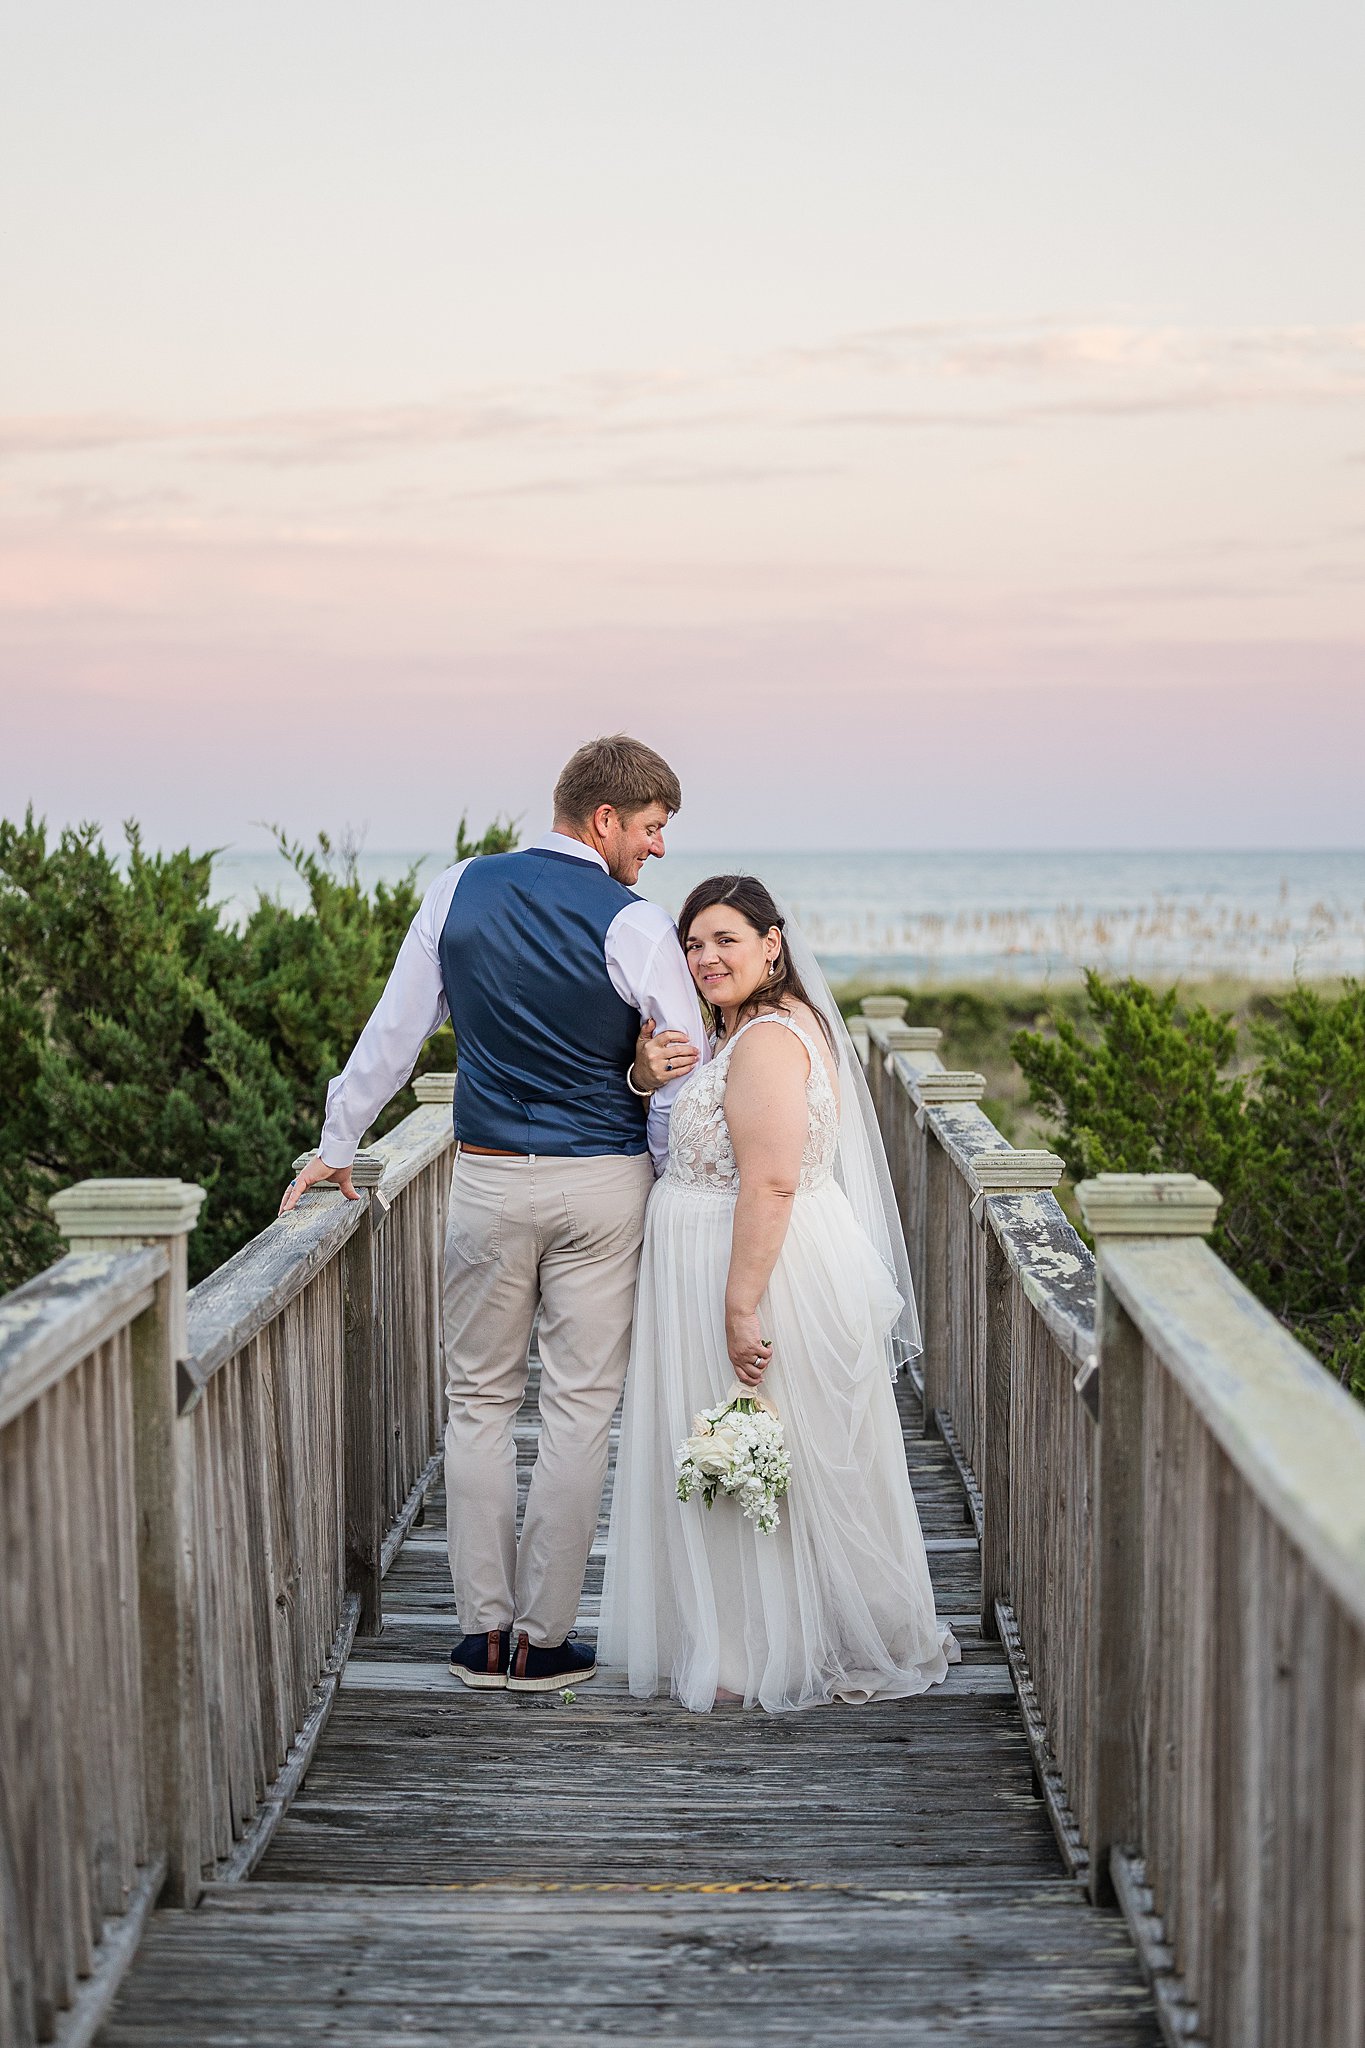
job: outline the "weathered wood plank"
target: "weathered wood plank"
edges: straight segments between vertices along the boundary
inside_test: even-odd
[[[993,1193],[987,1207],[986,1227],[996,1237],[1027,1301],[1064,1353],[1078,1366],[1086,1362],[1095,1349],[1095,1259],[1066,1218],[1055,1196],[1043,1190],[1017,1194]]]
[[[75,1364],[93,1352],[144,1311],[152,1300],[152,1290],[168,1269],[168,1253],[159,1245],[134,1250],[72,1253],[0,1300],[0,1429],[4,1427]]]
[[[187,1308],[190,1377],[199,1389],[295,1300],[344,1245],[364,1219],[370,1195],[362,1195],[352,1203],[332,1189],[306,1193],[296,1208],[280,1217],[189,1293]]]
[[[1142,1468],[1133,1451],[1143,1443],[1144,1368],[1141,1336],[1117,1298],[1102,1283],[1099,1300],[1099,1338],[1103,1367],[1102,1426],[1095,1434],[1093,1579],[1089,1695],[1093,1711],[1088,1808],[1089,1886],[1095,1904],[1109,1904],[1114,1899],[1109,1857],[1115,1848],[1135,1850],[1141,1839],[1140,1806],[1142,1780],[1138,1730],[1145,1700],[1142,1665],[1145,1530]]]
[[[1305,1558],[1363,1629],[1365,1620],[1365,1411],[1345,1393],[1198,1238],[1114,1240],[1106,1249],[1106,1280],[1231,1461]]]
[[[384,1533],[384,1418],[379,1379],[379,1336],[376,1313],[375,1236],[372,1216],[367,1214],[348,1242],[343,1253],[344,1324],[345,1338],[342,1395],[344,1422],[344,1483],[347,1586],[359,1599],[359,1631],[367,1636],[377,1634],[381,1625],[381,1550]]]
[[[452,1117],[449,1105],[433,1103],[420,1105],[383,1137],[375,1140],[366,1148],[367,1154],[383,1163],[384,1171],[380,1186],[384,1207],[389,1207],[411,1182],[451,1152],[453,1145]]]
[[[628,1895],[499,1892],[445,1894],[391,1888],[344,1897],[297,1887],[247,1887],[238,1902],[155,1927],[135,1979],[141,2000],[123,1999],[103,2038],[107,2048],[142,2048],[167,2025],[209,2048],[322,2039],[338,2044],[414,2041],[431,2048],[452,2038],[715,2043],[717,2002],[723,2000],[726,2035],[758,2044],[809,2043],[813,2011],[846,2005],[855,1979],[858,2040],[918,2048],[959,2038],[999,2043],[1082,2041],[1090,2048],[1155,2048],[1159,2036],[1131,1954],[1109,1923],[1091,1923],[1071,1890],[1055,1886],[1021,1890],[995,1906],[948,1888],[911,1896],[792,1892],[708,1895],[666,1889]],[[234,1998],[214,1999],[231,1974]]]

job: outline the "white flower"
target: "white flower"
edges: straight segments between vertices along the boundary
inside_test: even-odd
[[[727,1421],[718,1424],[708,1435],[695,1439],[689,1447],[692,1460],[705,1475],[724,1480],[732,1470],[741,1454],[741,1439],[732,1422]]]
[[[677,1448],[677,1497],[686,1502],[699,1490],[708,1509],[720,1491],[735,1499],[745,1517],[764,1533],[770,1533],[780,1524],[776,1503],[789,1487],[790,1471],[781,1422],[776,1416],[756,1405],[752,1396],[740,1395],[729,1402],[701,1412],[694,1420],[694,1434]]]

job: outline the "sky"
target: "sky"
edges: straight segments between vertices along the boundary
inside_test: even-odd
[[[675,840],[700,847],[1361,846],[1365,841],[1365,12],[1352,3],[1024,0],[946,7],[917,0],[468,3],[43,4],[0,26],[0,816],[33,803],[52,825],[137,816],[152,842],[264,846],[263,823],[357,834],[372,848],[445,846],[461,813],[542,824],[555,772],[581,738],[624,727],[667,752],[685,786]]]

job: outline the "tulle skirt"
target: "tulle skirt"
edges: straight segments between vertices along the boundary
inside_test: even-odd
[[[762,1328],[775,1347],[762,1390],[782,1418],[792,1472],[777,1531],[761,1535],[723,1495],[710,1508],[677,1500],[675,1455],[698,1410],[726,1399],[734,1381],[725,1343],[724,1302],[734,1208],[734,1194],[703,1191],[665,1175],[654,1189],[647,1216],[608,1543],[599,1644],[601,1661],[626,1668],[630,1692],[643,1698],[669,1691],[692,1710],[709,1711],[719,1689],[775,1712],[836,1700],[856,1703],[915,1694],[942,1680],[958,1653],[950,1633],[938,1623],[921,1528],[908,1477],[885,1340],[901,1298],[834,1181],[796,1195],[787,1236],[761,1308]]]

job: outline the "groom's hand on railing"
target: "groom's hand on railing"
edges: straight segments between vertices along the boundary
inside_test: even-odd
[[[694,1069],[700,1056],[683,1031],[674,1029],[657,1031],[654,1018],[645,1019],[637,1039],[632,1078],[638,1091],[652,1093],[667,1084],[682,1079]]]
[[[289,1184],[281,1201],[278,1213],[282,1215],[293,1209],[303,1194],[312,1186],[329,1181],[337,1185],[345,1198],[353,1201],[359,1198],[354,1186],[350,1167],[329,1168],[316,1156],[309,1161]]]

